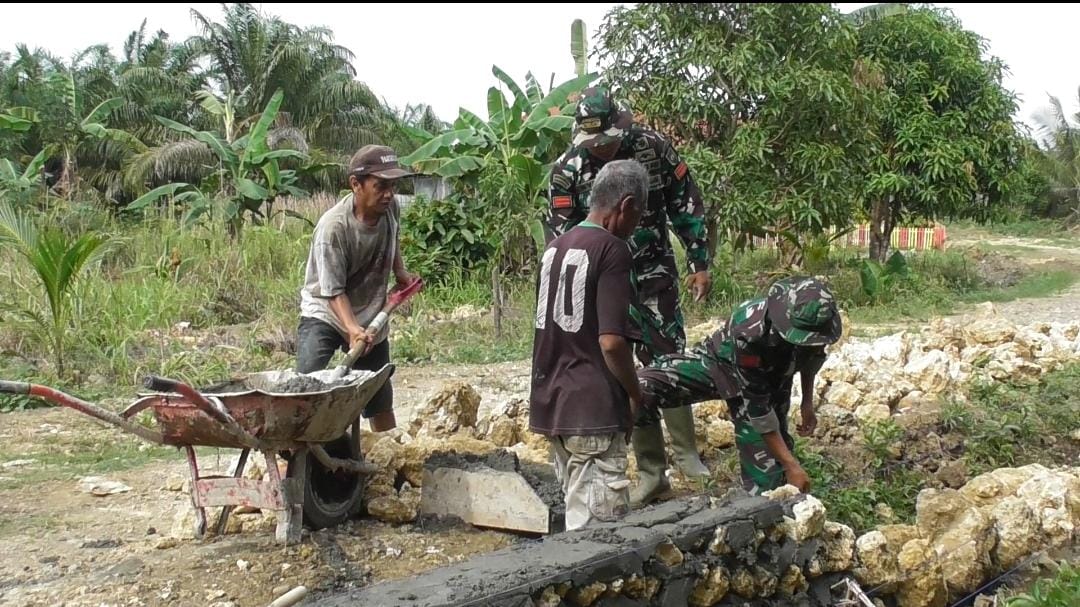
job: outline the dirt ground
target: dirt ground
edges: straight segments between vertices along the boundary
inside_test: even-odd
[[[300,545],[285,547],[274,544],[272,530],[245,529],[242,533],[201,540],[170,538],[177,518],[190,509],[188,496],[179,485],[188,474],[182,451],[143,448],[131,435],[102,425],[68,410],[46,409],[0,415],[0,604],[74,607],[200,605],[245,607],[265,604],[295,586],[304,585],[314,593],[409,575],[464,559],[473,554],[491,551],[526,538],[443,522],[390,525],[365,518],[333,529],[307,534]],[[527,396],[529,369],[527,360],[493,365],[400,367],[394,380],[399,425],[405,426],[415,410],[447,381],[466,380],[482,394],[481,415],[507,399]],[[1001,313],[1029,321],[1075,319],[1080,311],[1080,287],[1057,296],[997,304]],[[85,451],[100,451],[112,458],[135,457],[146,462],[134,468],[114,461],[80,462],[91,469],[112,470],[94,474],[130,487],[130,491],[97,497],[78,489],[79,471],[66,469],[65,462]],[[1029,240],[1009,239],[1009,247],[1027,247],[1026,263],[1080,260],[1078,250]],[[224,472],[236,451],[210,449],[201,451],[202,462]],[[243,515],[257,528],[259,515]]]

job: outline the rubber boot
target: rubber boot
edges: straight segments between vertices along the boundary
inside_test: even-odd
[[[635,428],[632,434],[632,441],[638,468],[638,484],[631,490],[631,507],[637,508],[669,495],[671,487],[665,475],[667,467],[663,431],[658,421],[655,425]]]
[[[703,477],[709,477],[711,473],[701,460],[696,447],[696,441],[693,412],[690,406],[675,408],[663,409],[665,424],[671,437],[672,447],[675,457],[675,463],[684,476],[691,480]]]

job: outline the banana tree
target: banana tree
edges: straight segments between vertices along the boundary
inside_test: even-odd
[[[20,201],[37,186],[43,185],[43,170],[46,161],[53,148],[46,148],[38,153],[28,164],[25,169],[20,169],[15,163],[8,159],[0,159],[0,196],[6,196]]]
[[[186,183],[172,183],[153,189],[127,206],[129,210],[143,209],[164,197],[172,197],[174,202],[182,203],[188,208],[184,222],[192,223],[204,214],[212,212],[220,206],[220,210],[234,236],[239,236],[246,214],[259,218],[271,216],[273,202],[279,195],[306,196],[306,192],[296,186],[298,176],[296,171],[282,169],[278,161],[291,158],[307,161],[307,156],[301,152],[289,149],[271,150],[268,141],[268,133],[281,105],[283,94],[279,89],[273,96],[260,117],[248,133],[232,141],[209,131],[200,131],[160,116],[156,119],[169,129],[188,136],[206,145],[218,159],[221,168],[197,186]]]
[[[578,77],[587,74],[587,36],[585,24],[581,19],[576,19],[572,22],[571,31],[571,54],[575,64],[575,73]]]
[[[513,254],[531,249],[525,243],[532,242],[542,205],[541,198],[552,162],[568,145],[573,121],[574,104],[569,103],[570,96],[582,90],[597,78],[597,73],[579,76],[552,88],[546,93],[531,73],[526,75],[526,86],[522,88],[500,68],[493,66],[492,73],[514,95],[511,103],[499,88],[491,87],[488,92],[488,116],[486,121],[463,107],[451,130],[436,136],[427,135],[426,143],[401,160],[422,173],[459,180],[463,190],[475,193],[490,211],[487,237],[495,253],[495,261],[492,265],[492,283],[496,332],[501,334],[502,278],[514,263]],[[427,134],[416,129],[409,129],[411,135],[422,138]]]
[[[115,97],[104,100],[83,117],[83,97],[77,91],[73,72],[69,69],[50,75],[50,82],[59,90],[62,103],[61,124],[57,125],[63,134],[59,141],[53,142],[60,146],[63,157],[63,171],[59,188],[68,196],[72,195],[77,187],[77,169],[76,152],[82,142],[91,138],[114,141],[129,147],[137,152],[145,151],[146,147],[140,140],[124,130],[107,127],[108,116],[125,103],[121,97]]]

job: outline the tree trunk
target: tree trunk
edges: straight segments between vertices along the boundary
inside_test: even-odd
[[[502,335],[502,305],[503,303],[501,277],[501,255],[495,256],[495,263],[492,264],[492,287],[493,315],[495,331],[495,335],[498,340]]]
[[[872,207],[870,224],[869,253],[870,258],[882,263],[886,261],[888,254],[890,241],[895,222],[895,212],[898,206],[891,196],[887,199],[879,199],[874,202]]]
[[[74,153],[69,148],[65,148],[62,172],[59,182],[59,190],[66,199],[70,201],[76,189],[76,161]]]

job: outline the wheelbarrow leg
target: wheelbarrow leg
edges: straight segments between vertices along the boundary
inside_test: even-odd
[[[294,544],[300,541],[303,522],[303,507],[304,485],[306,481],[306,475],[301,473],[290,478],[282,479],[277,465],[275,451],[263,451],[267,461],[267,468],[270,473],[270,482],[274,485],[280,487],[283,509],[276,512],[277,516],[276,541],[287,544]],[[293,461],[302,471],[306,470],[306,460],[309,450],[305,447],[301,447],[294,452]]]
[[[220,536],[225,535],[228,519],[234,506],[223,506],[216,528],[216,534]],[[244,448],[241,452],[237,461],[235,469],[233,474],[234,478],[241,478],[243,473],[250,450],[249,448]]]
[[[186,444],[185,448],[192,482],[191,500],[195,511],[195,520],[194,535],[196,539],[201,539],[205,536],[207,525],[207,520],[205,510],[200,504],[198,497],[198,485],[199,475],[195,451],[192,446]]]

